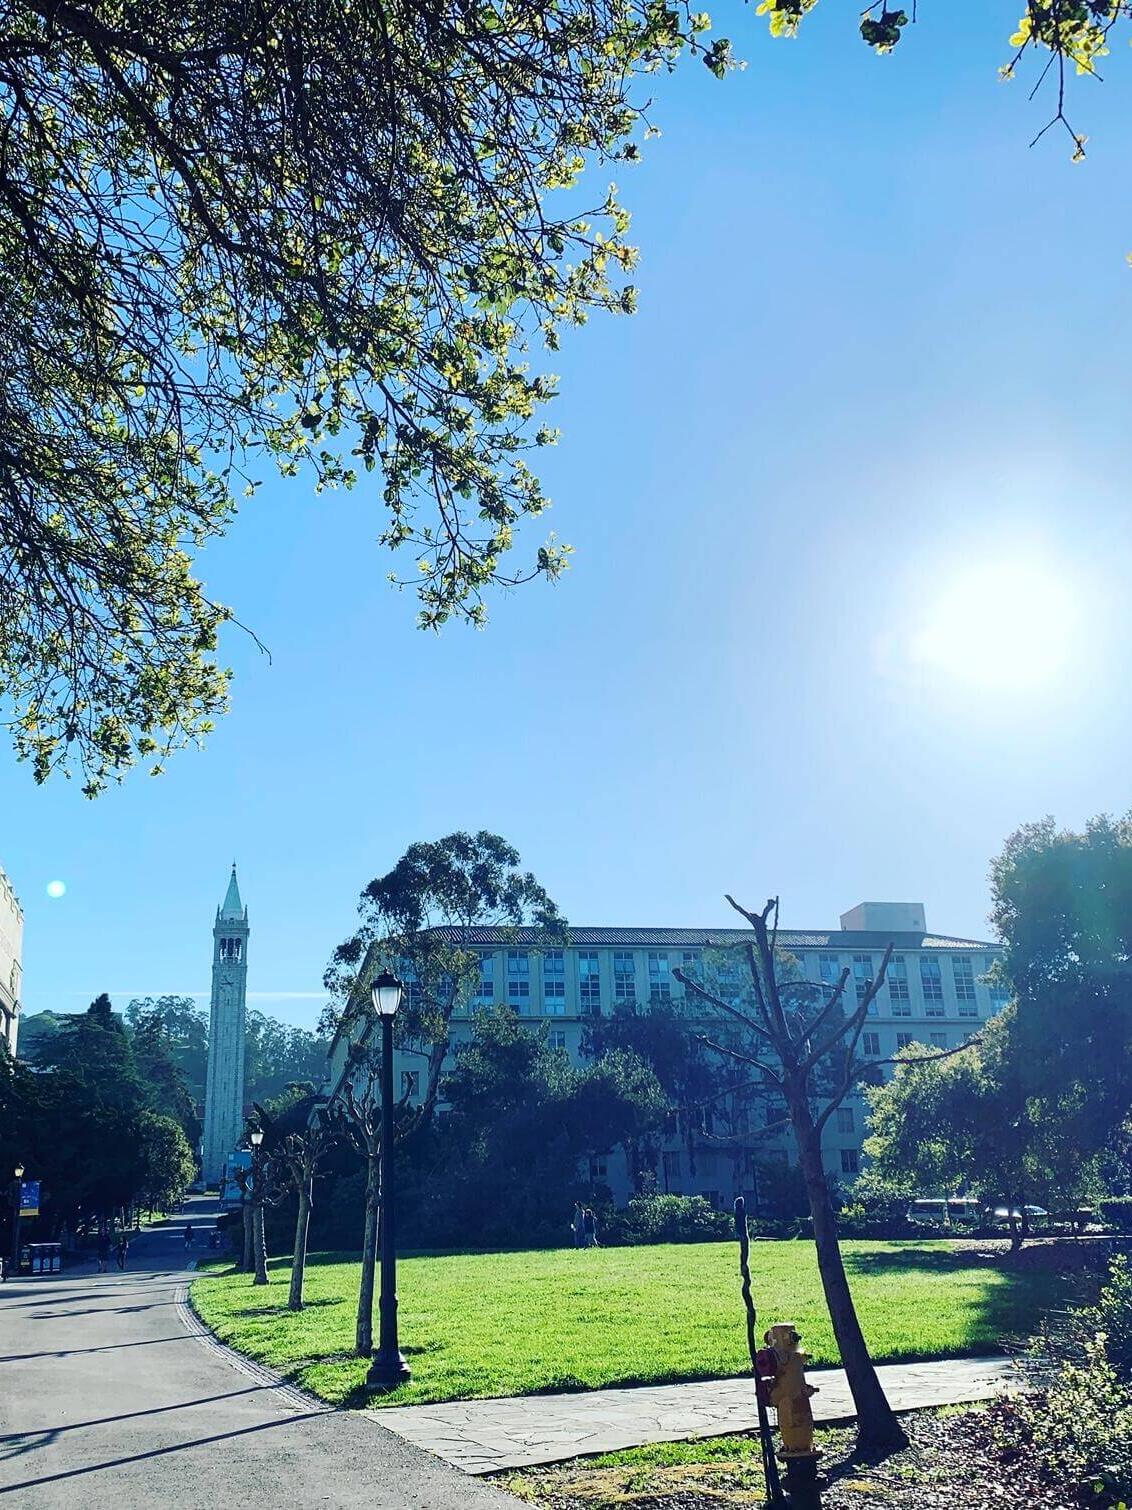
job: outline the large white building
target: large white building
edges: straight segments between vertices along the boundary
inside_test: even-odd
[[[0,1039],[6,1043],[9,1053],[14,1057],[16,1052],[21,995],[23,912],[9,879],[0,868]]]
[[[730,946],[747,944],[751,929],[570,927],[567,947],[540,948],[536,930],[473,929],[465,942],[480,953],[480,979],[473,999],[455,1013],[451,1030],[455,1053],[470,1034],[475,1011],[486,1005],[507,1005],[546,1032],[549,1044],[581,1062],[584,1038],[594,1019],[635,1003],[680,1001],[685,993],[674,972],[698,973]],[[912,1041],[939,1048],[956,1048],[1005,1003],[1005,995],[984,978],[1001,950],[992,942],[928,932],[921,903],[864,903],[842,915],[838,930],[782,930],[777,939],[812,982],[834,983],[848,969],[847,1007],[864,994],[890,942],[894,950],[885,982],[871,1010],[858,1048],[866,1058],[884,1062]],[[759,1204],[758,1168],[794,1160],[789,1134],[767,1136],[765,1130],[786,1114],[768,1090],[696,1112],[696,1126],[681,1125],[674,1116],[659,1152],[656,1174],[660,1187],[681,1194],[704,1194],[720,1205],[742,1193]],[[860,1170],[865,1126],[863,1098],[849,1097],[826,1126],[825,1159],[828,1172],[848,1181]],[[624,1154],[616,1151],[594,1163],[592,1177],[609,1185],[620,1203],[632,1192]],[[424,1079],[422,1057],[398,1050],[396,1072],[400,1094],[419,1095]],[[334,1084],[346,1066],[346,1043],[336,1041],[330,1065]]]

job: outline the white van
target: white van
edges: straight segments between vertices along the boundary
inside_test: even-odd
[[[913,1200],[906,1213],[907,1220],[915,1224],[947,1227],[975,1225],[980,1218],[981,1208],[979,1201],[970,1197],[955,1197],[951,1198],[929,1198]]]

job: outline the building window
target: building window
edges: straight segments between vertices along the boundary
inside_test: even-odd
[[[237,963],[241,960],[242,942],[239,938],[226,938],[221,940],[220,951],[221,959],[230,962]]]
[[[613,958],[614,997],[616,1001],[633,1002],[636,998],[636,982],[634,957],[632,951],[614,951]]]
[[[401,1070],[400,1082],[402,1098],[414,1098],[419,1096],[420,1070]]]
[[[836,986],[840,976],[839,960],[837,954],[823,953],[818,956],[819,977],[821,982],[827,989],[825,994],[831,997]]]
[[[947,1047],[947,1036],[945,1032],[933,1031],[929,1034],[931,1046],[935,1048],[942,1049]]]
[[[972,1001],[976,1000],[973,967],[973,962],[969,956],[961,955],[952,955],[952,962],[955,990],[957,999],[961,1001],[966,1000]]]
[[[510,950],[507,953],[508,1000],[520,1013],[529,1007],[530,990],[530,962],[529,955],[526,951]]]
[[[844,1148],[840,1150],[841,1166],[841,1173],[846,1174],[855,1174],[859,1172],[859,1154],[856,1148]]]
[[[855,1132],[855,1116],[853,1107],[842,1106],[837,1108],[837,1132],[844,1134],[850,1134]]]
[[[906,961],[903,955],[893,955],[890,961],[886,976],[891,1004],[892,1016],[911,1016],[911,1010]]]
[[[479,1005],[494,1001],[495,992],[494,971],[494,954],[490,951],[479,951],[479,975],[473,1000],[475,1004]]]
[[[563,1015],[565,1011],[565,967],[564,952],[560,950],[546,950],[542,956],[543,976],[543,993],[546,1013],[553,1015]]]
[[[972,959],[968,956],[952,955],[952,963],[955,991],[958,1004],[958,1015],[965,1017],[977,1017],[977,1004]]]
[[[867,1031],[862,1034],[862,1052],[869,1057],[878,1057],[880,1053],[880,1041],[879,1032]]]
[[[663,1172],[666,1180],[680,1177],[681,1169],[680,1151],[668,1151],[663,1153]]]
[[[671,984],[669,970],[669,958],[667,952],[649,951],[648,956],[649,988],[649,999],[652,1004],[671,1000]]]
[[[580,952],[577,956],[580,1007],[583,1014],[596,1015],[600,1013],[600,989],[599,958],[597,952]]]
[[[405,958],[398,961],[397,970],[404,986],[403,1005],[411,1011],[421,1011],[425,1004],[423,987],[411,960]]]
[[[549,1048],[554,1051],[565,1051],[566,1047],[566,1034],[564,1029],[552,1029],[548,1031],[547,1042]]]
[[[994,1009],[998,1010],[1007,1004],[1010,999],[1010,989],[1008,984],[996,974],[990,977],[988,984],[990,1000]]]
[[[608,1173],[607,1157],[592,1157],[589,1162],[590,1179],[591,1183],[606,1182]]]
[[[925,1003],[926,1016],[943,1016],[942,1005],[937,1013],[932,1011],[933,1004],[943,1002],[942,973],[939,959],[921,956],[920,961],[921,986]]]
[[[702,1193],[703,1199],[707,1201],[714,1209],[720,1209],[721,1205],[720,1194],[718,1190],[707,1190]]]
[[[859,1005],[864,999],[873,980],[873,970],[872,957],[868,954],[855,954],[853,958],[852,969],[857,1001]],[[868,1015],[876,1015],[877,1008],[875,1000],[869,1003]]]
[[[787,1116],[787,1107],[785,1101],[772,1101],[768,1100],[765,1106],[765,1126],[770,1127],[784,1121]]]
[[[703,1177],[715,1177],[718,1171],[718,1153],[714,1150],[701,1150],[697,1156],[698,1173]]]
[[[914,1036],[911,1032],[898,1032],[896,1036],[896,1045],[898,1051],[908,1047],[915,1041]]]
[[[687,971],[698,971],[701,963],[701,959],[700,952],[695,950],[686,950],[682,952],[681,962],[683,969]]]

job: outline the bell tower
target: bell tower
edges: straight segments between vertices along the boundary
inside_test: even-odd
[[[234,862],[224,901],[218,909],[214,923],[209,1046],[207,1062],[202,1167],[203,1178],[209,1185],[220,1181],[227,1154],[235,1149],[243,1129],[247,950],[249,931],[247,910],[241,901]]]

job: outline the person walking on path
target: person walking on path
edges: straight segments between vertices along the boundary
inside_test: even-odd
[[[186,1252],[193,1247],[193,1227],[191,1222],[186,1224],[184,1231],[184,1243]]]
[[[575,1204],[573,1218],[570,1224],[573,1235],[575,1249],[584,1245],[584,1214],[582,1204],[576,1200]]]
[[[97,1246],[98,1273],[105,1273],[109,1259],[111,1250],[110,1236],[104,1228],[99,1234]]]
[[[117,1266],[120,1271],[125,1269],[129,1246],[129,1241],[127,1233],[123,1231],[120,1236],[115,1250],[116,1256]]]
[[[596,1219],[593,1210],[587,1207],[583,1211],[583,1222],[584,1246],[588,1248],[598,1246],[596,1231]]]

